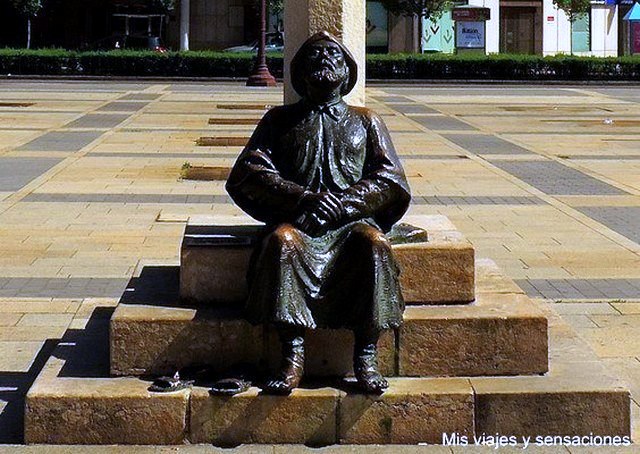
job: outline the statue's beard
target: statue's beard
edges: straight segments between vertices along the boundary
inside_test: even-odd
[[[327,88],[334,88],[341,85],[347,79],[347,73],[346,69],[333,69],[326,66],[311,72],[308,79],[310,84],[320,87]]]

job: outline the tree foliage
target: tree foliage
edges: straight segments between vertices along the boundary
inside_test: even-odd
[[[442,14],[451,4],[451,0],[381,0],[386,9],[390,12],[398,15],[415,16],[421,18],[434,19],[438,19]]]
[[[284,0],[269,0],[268,6],[271,13],[277,15],[282,13],[284,9]]]
[[[273,14],[278,15],[282,13],[284,9],[284,0],[267,0],[267,6],[269,13]],[[259,11],[261,0],[254,0],[254,7]]]
[[[173,11],[175,8],[176,4],[176,0],[154,0],[153,2],[155,7],[165,12]]]
[[[591,0],[552,0],[556,7],[564,11],[567,15],[570,21],[573,22],[582,16],[589,13],[591,6]]]
[[[14,7],[18,12],[20,14],[29,18],[36,17],[42,7],[42,0],[11,0]]]

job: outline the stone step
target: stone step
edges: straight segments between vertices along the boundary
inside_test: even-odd
[[[450,306],[408,306],[405,312],[405,324],[396,332],[385,333],[379,343],[380,367],[386,376],[426,376],[532,375],[546,373],[548,363],[547,321],[543,314],[513,282],[501,274],[491,261],[479,261],[477,299],[473,304]],[[119,304],[112,318],[110,330],[111,372],[115,376],[172,374],[177,370],[200,363],[229,367],[239,363],[260,365],[272,369],[280,363],[279,341],[273,329],[252,326],[228,311],[179,307],[177,300],[162,307],[142,304]],[[352,334],[345,330],[318,330],[308,332],[306,372],[311,376],[347,375],[352,371]]]
[[[106,378],[106,354],[99,347],[106,344],[107,318],[90,322],[85,330],[65,336],[27,394],[25,412],[25,441],[30,444],[162,444],[207,443],[222,446],[233,446],[244,443],[298,443],[310,445],[343,444],[392,444],[442,443],[442,434],[478,435],[482,433],[521,436],[570,435],[595,435],[628,436],[630,432],[630,396],[628,391],[609,375],[593,353],[557,316],[546,314],[550,319],[551,367],[548,375],[531,377],[391,378],[389,390],[381,396],[367,396],[351,392],[347,383],[328,380],[307,383],[289,396],[265,396],[256,387],[235,397],[216,397],[208,395],[208,388],[199,386],[172,394],[154,394],[147,391],[148,381],[130,377]]]
[[[245,277],[261,225],[246,216],[217,216],[194,216],[189,219],[181,249],[180,290],[181,298],[187,302],[212,306],[235,306],[245,301],[248,291]],[[401,270],[400,281],[402,292],[407,304],[458,304],[474,301],[474,248],[445,216],[435,215],[414,215],[405,217],[400,221],[422,228],[428,232],[428,242],[393,245],[394,254]]]

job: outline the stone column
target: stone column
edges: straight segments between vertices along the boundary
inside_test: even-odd
[[[358,81],[354,89],[346,99],[349,104],[363,107],[365,103],[365,33],[366,11],[365,0],[285,0],[284,24],[285,28],[285,50],[284,54],[285,74],[285,103],[295,103],[299,98],[290,84],[289,65],[298,48],[308,37],[319,31],[326,30],[339,38],[348,47],[355,57],[359,68]]]
[[[185,51],[189,50],[189,44],[190,22],[190,0],[180,0],[180,50]]]

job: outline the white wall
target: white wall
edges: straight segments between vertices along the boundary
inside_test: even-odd
[[[491,10],[490,15],[491,19],[486,24],[486,53],[499,53],[500,34],[499,30],[500,18],[499,11],[500,13],[499,0],[469,0],[469,6],[479,6],[489,8]]]
[[[566,14],[555,6],[551,0],[543,0],[543,55],[554,55],[560,53],[565,53],[569,54],[571,51],[571,25]]]
[[[591,15],[591,52],[579,53],[581,55],[606,56],[618,56],[618,8],[614,6],[608,6],[601,4],[593,4]],[[560,53],[571,54],[571,24],[566,14],[555,6],[552,0],[543,0],[543,15],[542,19],[543,29],[543,55],[555,55]],[[491,9],[491,18],[486,27],[487,53],[498,53],[500,42],[500,13],[499,0],[469,0],[469,5],[486,7]]]
[[[578,52],[576,55],[611,56],[617,56],[617,36],[618,30],[617,7],[598,4],[593,4],[590,18],[591,24],[591,52]],[[543,55],[554,55],[560,53],[571,54],[571,24],[566,14],[554,6],[552,0],[543,0]],[[553,21],[548,20],[553,16]]]
[[[618,56],[618,8],[614,6],[598,5],[593,4],[591,14],[591,55],[602,56]]]

